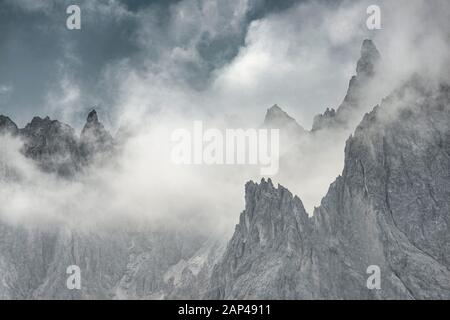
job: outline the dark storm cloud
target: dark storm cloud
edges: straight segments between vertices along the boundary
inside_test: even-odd
[[[172,30],[178,26],[175,6],[179,6],[182,1],[147,1],[143,0],[117,1],[77,1],[5,0],[0,2],[0,89],[0,112],[9,115],[22,125],[36,114],[62,118],[67,121],[74,121],[73,114],[67,115],[52,104],[65,103],[71,99],[71,103],[76,104],[79,112],[74,118],[81,122],[85,112],[94,105],[100,108],[105,108],[115,100],[115,92],[110,88],[115,84],[105,84],[105,76],[103,72],[107,66],[125,59],[128,65],[139,71],[145,69],[142,63],[150,57],[157,63],[167,51],[163,48],[192,46],[200,59],[196,61],[180,61],[177,65],[181,70],[175,75],[180,80],[197,89],[203,89],[208,82],[212,71],[228,62],[237,55],[239,48],[243,45],[248,26],[253,20],[261,18],[270,13],[285,10],[295,4],[295,0],[270,1],[266,0],[254,0],[249,2],[240,25],[233,29],[227,25],[228,19],[233,18],[234,8],[230,1],[221,1],[217,2],[219,15],[223,13],[222,30],[215,32],[200,30],[194,20],[191,29],[184,23],[185,30]],[[82,31],[70,31],[66,29],[66,9],[69,4],[79,4],[82,10]],[[140,28],[150,20],[153,31],[143,37]],[[201,7],[201,1],[191,1],[193,7]],[[143,42],[147,42],[148,46],[143,49]],[[72,98],[65,97],[72,94]]]
[[[7,101],[0,101],[0,111],[12,116],[22,124],[36,114],[40,114],[47,111],[46,107],[49,91],[57,89],[64,73],[68,73],[72,81],[76,82],[86,98],[81,100],[85,105],[79,108],[88,107],[103,67],[112,61],[129,56],[138,50],[132,38],[133,31],[136,27],[132,16],[119,16],[119,12],[100,12],[97,7],[80,4],[82,8],[82,31],[69,31],[66,27],[67,16],[66,11],[69,2],[60,1],[56,2],[46,1],[2,1],[0,5],[0,85],[6,85],[12,88]]]

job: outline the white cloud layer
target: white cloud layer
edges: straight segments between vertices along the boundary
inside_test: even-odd
[[[368,94],[371,102],[366,107],[368,111],[403,80],[415,72],[428,74],[433,78],[448,78],[449,26],[450,4],[446,1],[381,1],[382,30],[372,31],[365,30],[366,9],[370,2],[345,2],[340,6],[309,2],[295,6],[290,10],[272,14],[251,23],[245,36],[245,42],[232,60],[215,68],[207,84],[200,89],[191,85],[189,77],[206,67],[198,48],[204,33],[214,36],[241,32],[248,2],[184,1],[171,5],[165,33],[161,33],[150,8],[137,14],[140,25],[137,40],[145,57],[138,66],[125,59],[109,65],[103,72],[104,87],[117,98],[111,109],[117,119],[114,128],[124,124],[133,125],[136,135],[126,144],[124,153],[111,167],[93,168],[87,175],[71,183],[38,172],[33,164],[19,155],[17,142],[1,140],[0,147],[6,151],[3,160],[14,166],[22,177],[21,183],[1,182],[0,215],[11,221],[39,220],[43,217],[65,221],[86,221],[127,217],[143,217],[154,223],[163,221],[178,224],[190,223],[205,227],[231,230],[243,206],[244,183],[250,179],[258,179],[258,168],[215,166],[174,166],[170,161],[170,132],[178,127],[191,128],[193,120],[202,120],[215,127],[260,127],[266,108],[277,103],[309,129],[313,116],[328,107],[337,107],[343,98],[356,64],[362,40],[366,37],[373,38],[381,53],[385,66],[376,85]],[[309,211],[320,202],[330,184],[342,169],[344,143],[349,131],[339,135],[326,136],[321,144],[300,155],[276,180],[300,196]],[[82,94],[78,86],[66,76],[61,78],[61,87],[48,95],[49,107],[62,108],[69,119]]]

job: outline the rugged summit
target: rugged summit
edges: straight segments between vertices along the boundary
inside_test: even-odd
[[[71,127],[56,120],[52,120],[48,117],[43,119],[39,117],[34,117],[31,122],[25,126],[25,128],[19,130],[20,135],[24,141],[23,151],[26,156],[37,161],[40,167],[45,171],[50,172],[55,171],[61,175],[71,175],[77,170],[79,159],[78,142],[74,131]]]
[[[93,109],[88,115],[86,123],[81,133],[80,140],[80,144],[81,152],[84,157],[88,159],[92,158],[100,153],[110,152],[112,150],[114,142],[112,137],[108,131],[104,128],[103,124],[99,122],[97,112]]]
[[[345,166],[343,172],[331,186],[320,207],[316,209],[312,218],[307,218],[299,199],[291,196],[282,186],[277,189],[263,180],[260,185],[248,184],[246,191],[246,209],[242,214],[233,236],[222,258],[211,275],[210,298],[289,299],[319,298],[326,299],[450,299],[450,126],[450,86],[440,86],[436,89],[429,89],[425,80],[414,78],[383,101],[382,105],[366,115],[347,144],[345,152]],[[381,290],[370,290],[366,287],[367,267],[377,265],[381,271]]]
[[[380,62],[380,54],[372,40],[367,39],[363,41],[361,48],[361,54],[356,67],[356,75],[352,76],[349,82],[348,90],[341,105],[336,110],[328,108],[327,109],[324,114],[317,115],[314,119],[312,129],[312,131],[316,131],[322,129],[332,128],[337,126],[348,127],[349,121],[353,118],[358,118],[358,122],[364,111],[364,103],[363,99],[366,92],[376,74],[377,68]]]
[[[16,135],[18,132],[18,128],[16,124],[8,117],[1,115],[0,116],[0,135],[8,133],[12,135]]]
[[[366,39],[362,42],[361,51],[361,56],[357,63],[356,73],[357,72],[356,77],[372,77],[375,75],[377,64],[379,63],[380,57],[378,50],[372,40]]]
[[[307,288],[297,288],[298,284],[306,282],[301,271],[305,266],[302,257],[310,255],[310,246],[306,240],[310,238],[311,228],[310,222],[302,203],[300,199],[294,196],[286,189],[281,186],[275,189],[270,178],[267,182],[263,179],[259,185],[252,182],[248,182],[245,189],[246,209],[241,215],[240,220],[222,258],[213,271],[211,278],[210,298],[217,299],[250,299],[254,298],[267,299],[291,299],[296,297],[299,291],[307,292]]]
[[[281,129],[286,132],[292,134],[296,134],[298,135],[303,134],[307,131],[299,124],[298,124],[296,120],[290,116],[276,104],[267,110],[264,121],[263,127],[268,128],[276,128]]]
[[[0,220],[0,298],[11,299],[25,298],[68,299],[92,298],[111,299],[141,298],[148,299],[174,298],[255,299],[450,299],[450,85],[437,83],[415,75],[364,116],[345,144],[345,167],[332,184],[311,217],[307,213],[301,200],[281,185],[275,187],[270,179],[258,183],[248,182],[245,187],[245,207],[227,247],[221,242],[183,230],[179,232],[140,225],[98,225],[86,229],[59,225],[20,226]],[[34,160],[43,170],[66,175],[114,148],[114,141],[99,121],[94,109],[90,114],[79,140],[69,126],[54,120],[36,117],[25,128],[19,129],[8,117],[0,116],[0,132],[19,136],[24,142],[23,154]],[[374,77],[379,56],[372,42],[364,41],[356,77],[351,79],[348,94],[339,110],[328,109],[324,115],[330,122],[316,128],[317,138],[331,126],[346,126],[350,115],[355,116],[363,109],[360,95],[366,86],[365,81]],[[265,126],[291,127],[294,131],[304,129],[276,105],[267,111]],[[82,290],[71,291],[66,288],[67,267],[74,264],[82,269]],[[377,266],[381,273],[381,289],[368,289],[368,266]],[[0,169],[0,191],[10,182],[2,180]],[[0,213],[9,208],[0,207]]]
[[[23,140],[23,146],[22,151],[25,156],[36,161],[39,167],[46,172],[54,172],[61,176],[69,177],[74,175],[88,163],[97,157],[100,157],[107,153],[112,153],[114,146],[114,142],[112,137],[99,120],[96,111],[92,110],[89,114],[85,125],[79,139],[72,127],[57,120],[52,120],[48,117],[43,118],[35,117],[24,128],[20,129],[17,126],[10,118],[0,115],[0,134],[8,133],[12,135],[16,135]]]

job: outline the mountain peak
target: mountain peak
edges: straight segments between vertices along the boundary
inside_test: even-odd
[[[273,106],[268,109],[267,110],[266,116],[266,120],[269,120],[273,118],[277,118],[282,117],[294,120],[289,115],[276,104],[273,105]]]
[[[18,130],[18,128],[16,124],[8,117],[3,115],[0,115],[0,134],[6,133],[10,133],[14,135],[17,134]]]
[[[89,123],[97,123],[99,122],[97,113],[95,109],[94,109],[88,114],[87,121]]]
[[[365,39],[362,43],[361,48],[361,54],[356,67],[356,75],[352,76],[350,80],[347,92],[342,103],[336,110],[332,109],[327,109],[324,114],[320,114],[314,117],[312,131],[315,131],[337,125],[343,127],[348,127],[350,119],[357,119],[363,114],[361,109],[364,105],[363,100],[366,95],[365,92],[366,87],[373,81],[381,56],[373,41],[369,39]]]
[[[104,128],[103,124],[99,121],[97,112],[94,108],[88,115],[86,124],[82,130],[80,138],[81,146],[82,153],[84,157],[88,158],[100,153],[108,152],[112,150],[113,143],[113,139],[109,132]]]
[[[264,127],[272,128],[285,129],[283,128],[295,129],[296,131],[303,132],[304,128],[299,124],[298,124],[296,120],[290,116],[282,109],[276,104],[267,110],[264,121]]]
[[[273,105],[273,106],[268,109],[268,112],[285,112],[276,104]]]
[[[357,67],[356,69],[357,75],[373,76],[375,72],[375,68],[380,58],[380,54],[373,41],[369,39],[365,39],[362,44],[361,49],[361,54],[360,58],[357,63]]]

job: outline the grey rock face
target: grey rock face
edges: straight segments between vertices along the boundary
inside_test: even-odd
[[[208,239],[188,260],[182,259],[176,264],[169,268],[164,275],[164,279],[167,289],[164,298],[171,299],[199,299],[206,296],[211,277],[212,270],[218,261],[222,256],[226,246],[226,242],[220,239]]]
[[[267,110],[262,127],[263,129],[279,129],[280,145],[280,162],[282,167],[288,169],[288,162],[284,161],[287,159],[293,159],[297,154],[298,148],[306,148],[305,143],[310,136],[310,132],[306,130],[293,118],[276,104]]]
[[[1,115],[0,116],[0,135],[4,134],[8,134],[15,135],[18,133],[18,128],[16,124],[8,117]]]
[[[290,116],[277,105],[275,105],[268,109],[264,120],[263,127],[268,128],[276,128],[280,129],[281,128],[287,132],[291,134],[299,135],[307,132],[300,124],[298,124],[296,120]]]
[[[87,121],[81,133],[80,140],[80,147],[81,153],[85,159],[90,160],[97,156],[112,152],[114,146],[114,142],[112,137],[108,131],[104,128],[103,124],[99,122],[97,112],[94,110],[88,114]]]
[[[99,226],[91,230],[58,226],[33,227],[17,226],[0,222],[0,298],[9,299],[99,299],[178,299],[182,298],[253,299],[450,299],[450,89],[448,85],[435,86],[416,76],[388,97],[364,117],[346,144],[344,171],[333,183],[312,217],[308,216],[300,199],[281,186],[275,187],[270,179],[257,184],[250,182],[245,187],[246,206],[229,244],[185,232],[176,232],[154,228],[119,226],[113,227]],[[17,134],[25,140],[24,154],[35,160],[43,170],[66,175],[114,149],[114,141],[92,111],[79,140],[69,126],[53,120],[36,118],[21,131],[9,118],[0,116],[0,131]],[[343,110],[359,110],[359,103],[364,81],[374,76],[379,55],[371,42],[364,42],[356,76],[339,111],[327,110],[325,114],[328,119],[348,119]],[[267,114],[264,126],[289,128],[303,135],[304,129],[277,106],[273,106]],[[82,270],[82,290],[71,291],[66,288],[67,266],[76,264]],[[377,265],[381,271],[381,289],[369,290],[366,285],[367,267]]]
[[[114,227],[97,226],[93,228],[59,225],[46,226],[30,224],[29,226],[11,225],[10,222],[0,221],[0,298],[9,299],[108,299],[178,297],[188,291],[180,283],[174,284],[164,277],[169,269],[182,261],[188,261],[189,270],[196,269],[191,266],[195,263],[200,271],[193,271],[200,280],[197,292],[201,292],[200,287],[205,288],[215,254],[210,250],[217,247],[212,245],[203,249],[209,257],[202,263],[198,262],[193,255],[200,251],[204,240],[202,236],[192,235],[187,231],[181,234],[172,230],[165,230],[135,225],[129,221]],[[90,163],[114,152],[114,140],[99,121],[96,111],[91,111],[79,140],[72,128],[58,121],[36,117],[24,128],[19,130],[15,124],[7,117],[1,117],[0,130],[7,130],[8,134],[16,133],[24,142],[22,151],[25,156],[34,160],[43,171],[55,173],[62,177],[72,177]],[[82,290],[69,290],[66,285],[67,277],[66,270],[69,265],[76,265],[81,268]],[[11,173],[3,168],[3,164],[0,156],[0,182],[8,183]]]
[[[362,42],[361,52],[361,56],[357,63],[356,73],[357,71],[357,77],[373,77],[376,70],[376,66],[380,59],[380,55],[377,49],[372,40],[366,39]]]
[[[189,260],[201,246],[202,239],[169,231],[140,228],[138,233],[135,228],[129,229],[122,227],[99,227],[84,230],[56,226],[27,228],[0,223],[0,298],[9,299],[155,299],[167,297],[175,288],[165,280],[164,275],[168,272],[170,267],[184,260]],[[68,290],[66,283],[68,276],[66,269],[72,265],[77,265],[81,271],[81,290]]]
[[[335,110],[332,108],[326,110],[324,114],[320,114],[315,117],[313,122],[312,131],[316,131],[321,129],[334,128],[338,126],[344,127],[348,127],[349,123],[348,123],[351,118],[361,116],[361,108],[364,104],[362,101],[365,94],[365,90],[375,76],[380,59],[380,55],[374,43],[370,40],[367,39],[363,41],[361,49],[361,55],[357,63],[356,70],[356,75],[350,79],[347,93],[341,105]]]
[[[259,186],[250,181],[246,186],[246,206],[234,233],[221,260],[214,269],[211,278],[211,286],[208,294],[208,298],[219,299],[250,299],[254,298],[269,299],[292,299],[298,297],[298,292],[302,291],[305,298],[311,296],[306,287],[302,289],[297,287],[297,284],[309,282],[304,277],[303,269],[308,268],[302,256],[310,256],[310,249],[309,240],[312,226],[299,198],[295,197],[286,189],[280,186],[276,189],[269,178],[268,182],[262,180]]]
[[[222,259],[214,269],[211,279],[209,298],[268,298],[275,299],[296,298],[341,299],[450,299],[450,157],[448,151],[450,147],[450,88],[442,85],[436,90],[428,90],[424,80],[414,79],[384,100],[383,104],[367,114],[347,143],[345,154],[345,169],[332,185],[311,219],[307,218],[298,199],[287,196],[284,188],[275,189],[270,183],[263,182],[259,185],[249,184],[246,197],[247,206]],[[378,265],[381,271],[381,290],[370,290],[366,287],[367,269],[371,265]]]
[[[112,137],[99,120],[96,111],[92,110],[89,114],[85,125],[81,133],[80,138],[76,135],[74,129],[67,125],[56,120],[52,120],[48,117],[42,118],[36,117],[22,129],[18,129],[17,125],[13,121],[7,117],[0,115],[0,134],[7,133],[11,135],[20,137],[24,143],[22,151],[25,156],[36,161],[40,169],[46,172],[52,172],[64,177],[72,177],[82,169],[95,160],[100,159],[113,153],[115,144]]]
[[[167,230],[155,230],[150,229],[146,231],[144,229],[134,233],[130,240],[129,253],[125,270],[114,288],[113,299],[161,299],[166,298],[173,289],[170,282],[167,281],[166,275],[170,270],[175,265],[181,261],[189,260],[202,245],[204,238],[194,235],[190,235],[188,231],[184,234]]]
[[[449,271],[450,233],[449,186],[450,160],[446,151],[450,143],[448,139],[450,114],[450,99],[448,87],[441,87],[435,91],[428,90],[424,82],[414,80],[385,100],[382,105],[366,116],[347,144],[345,166],[342,178],[338,179],[316,213],[318,222],[325,220],[328,229],[347,230],[347,226],[356,226],[336,237],[342,245],[340,249],[350,257],[355,274],[351,281],[356,282],[358,270],[364,267],[361,263],[379,265],[384,275],[382,289],[378,294],[382,298],[450,298],[450,275]],[[351,297],[357,295],[355,290],[341,290]]]
[[[24,141],[23,153],[28,157],[37,161],[41,169],[47,172],[56,172],[63,176],[68,176],[73,174],[77,170],[79,158],[78,142],[74,131],[71,127],[56,120],[52,120],[48,117],[43,119],[39,117],[35,117],[32,121],[19,131]]]

